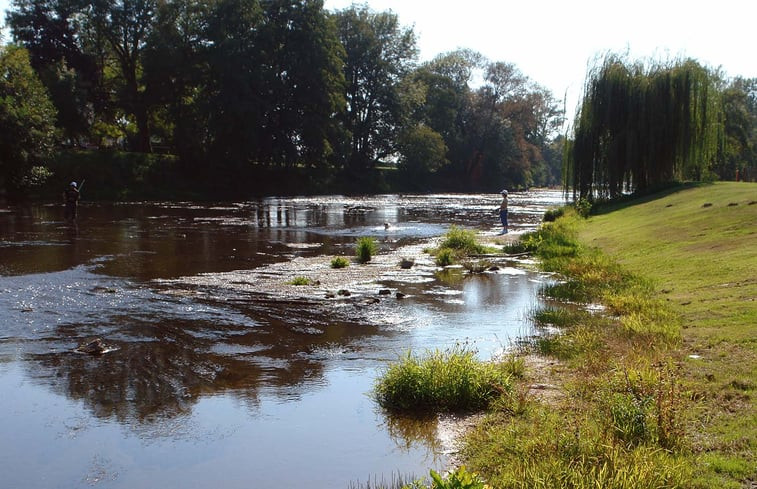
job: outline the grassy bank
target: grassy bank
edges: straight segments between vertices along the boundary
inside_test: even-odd
[[[560,386],[561,395],[542,402],[535,398],[514,410],[495,408],[467,440],[464,457],[493,487],[650,487],[746,487],[757,478],[755,454],[757,429],[753,397],[755,385],[755,311],[757,255],[757,186],[750,184],[717,184],[684,189],[625,204],[613,211],[584,221],[572,213],[524,238],[522,247],[536,250],[545,269],[556,272],[563,280],[546,289],[545,294],[567,300],[600,303],[605,307],[602,315],[578,309],[534,311],[536,323],[560,327],[560,335],[547,332],[532,344],[534,351],[559,361],[547,374],[548,380]]]

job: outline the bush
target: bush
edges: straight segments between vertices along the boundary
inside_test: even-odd
[[[484,253],[487,251],[485,247],[476,242],[476,232],[462,229],[456,226],[452,226],[446,234],[444,239],[440,245],[440,249],[448,248],[450,249],[457,250],[466,254],[479,254]]]
[[[585,218],[589,216],[591,212],[592,208],[592,203],[588,200],[582,198],[575,202],[574,206],[577,212],[580,216]]]
[[[293,278],[292,280],[288,282],[291,285],[299,286],[306,285],[310,285],[313,283],[311,279],[306,277],[300,276]]]
[[[347,267],[350,263],[348,259],[344,257],[336,257],[332,259],[331,264],[331,268],[333,268],[338,269]]]
[[[455,263],[456,257],[455,251],[449,248],[441,248],[437,253],[435,258],[435,262],[438,266],[442,266],[442,267],[451,265]]]
[[[450,350],[429,352],[421,359],[408,352],[398,363],[392,364],[377,381],[374,390],[374,395],[379,404],[387,410],[398,412],[415,412],[463,411],[483,409],[496,399],[512,391],[511,377],[512,373],[506,367],[512,363],[500,364],[479,361],[475,358],[474,352],[461,347],[456,347]]]
[[[360,237],[357,241],[356,255],[359,263],[366,263],[370,261],[373,255],[377,253],[378,249],[375,239],[371,237]]]
[[[543,217],[543,222],[553,222],[564,215],[564,208],[557,208],[555,209],[548,209],[545,213]]]

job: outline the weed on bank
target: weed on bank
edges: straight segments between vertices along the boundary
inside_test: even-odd
[[[532,339],[529,346],[532,352],[559,360],[555,382],[559,382],[562,396],[544,403],[532,397],[518,414],[509,409],[491,411],[486,419],[466,439],[464,458],[492,487],[513,488],[676,488],[691,487],[693,468],[680,415],[684,405],[676,364],[670,358],[669,351],[680,343],[680,322],[662,301],[654,299],[652,283],[630,273],[599,251],[586,248],[577,240],[581,218],[573,209],[566,209],[563,216],[522,237],[521,241],[509,247],[506,252],[530,251],[539,257],[543,270],[554,273],[555,280],[541,290],[545,296],[565,302],[565,307],[545,307],[533,311],[532,318],[542,333]],[[595,304],[591,312],[580,305]]]

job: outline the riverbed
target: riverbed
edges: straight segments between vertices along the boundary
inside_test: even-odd
[[[503,353],[519,337],[533,333],[527,314],[539,304],[538,290],[546,278],[518,261],[499,260],[495,271],[470,275],[459,269],[440,270],[426,252],[452,225],[474,230],[490,241],[499,232],[497,195],[437,194],[274,198],[228,203],[82,203],[77,226],[65,225],[58,205],[34,205],[0,210],[0,438],[0,488],[145,487],[186,488],[314,487],[339,488],[366,481],[427,475],[429,469],[443,470],[453,448],[444,432],[445,418],[421,421],[387,417],[369,396],[373,383],[386,365],[406,352],[466,345],[485,360]],[[535,228],[546,208],[563,203],[560,191],[541,190],[510,194],[511,235]],[[353,257],[356,238],[375,237],[380,251],[368,264],[333,270],[329,263],[334,256]],[[82,354],[76,347],[100,337],[109,349],[102,355]],[[294,276],[308,278],[312,285],[291,285]],[[414,260],[411,269],[399,267],[400,259]]]

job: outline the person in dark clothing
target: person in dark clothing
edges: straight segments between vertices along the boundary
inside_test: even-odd
[[[503,229],[500,234],[508,234],[508,206],[507,197],[508,193],[507,190],[502,190],[500,193],[503,199],[500,205],[499,212],[500,219],[503,227]]]
[[[77,208],[80,195],[76,182],[71,182],[68,188],[63,192],[64,210],[64,219],[69,222],[75,222],[77,215]]]

